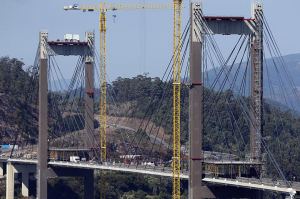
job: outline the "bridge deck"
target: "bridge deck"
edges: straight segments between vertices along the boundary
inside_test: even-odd
[[[295,186],[289,187],[281,182],[280,185],[272,184],[271,184],[267,181],[262,180],[258,181],[257,179],[238,179],[218,178],[204,178],[203,181],[214,184],[219,184],[227,186],[243,187],[246,188],[261,190],[265,190],[277,192],[287,193],[291,195],[293,195],[297,194],[295,193],[300,191],[299,187],[293,187]]]
[[[284,182],[276,181],[278,182],[274,184],[273,180],[267,179],[243,178],[234,179],[224,178],[220,178],[206,177],[202,180],[209,184],[220,184],[222,185],[240,187],[253,189],[264,190],[286,193],[294,196],[296,192],[300,192],[300,183],[293,183],[292,187],[288,187]],[[150,175],[163,176],[168,177],[172,177],[172,173],[171,168],[155,167],[146,167],[141,165],[139,166],[134,165],[114,164],[101,164],[86,162],[79,162],[77,163],[73,162],[51,161],[50,160],[49,165],[56,167],[65,167],[87,169],[106,170],[135,173]],[[9,159],[6,161],[18,164],[37,164],[37,160],[17,159]],[[188,179],[188,173],[183,173],[179,176],[183,179]]]

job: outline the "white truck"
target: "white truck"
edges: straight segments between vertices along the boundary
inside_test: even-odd
[[[154,167],[155,165],[155,163],[153,162],[143,162],[142,165],[147,166],[149,166]]]
[[[70,162],[75,162],[76,163],[80,161],[80,157],[78,156],[70,156]]]

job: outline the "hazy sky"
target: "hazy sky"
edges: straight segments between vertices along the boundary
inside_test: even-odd
[[[108,76],[112,80],[119,76],[125,76],[130,77],[145,72],[149,72],[151,76],[161,76],[171,56],[172,50],[172,10],[144,10],[140,11],[120,11],[107,13],[107,20]],[[75,3],[82,4],[95,4],[100,1],[90,0],[0,0],[0,56],[8,56],[23,59],[26,65],[32,64],[34,59],[36,50],[38,43],[38,34],[40,30],[47,30],[49,33],[49,40],[61,39],[65,33],[78,33],[83,39],[85,31],[95,30],[96,34],[96,41],[97,47],[99,42],[98,27],[98,13],[83,13],[80,11],[64,11],[63,6]],[[283,54],[297,53],[300,52],[299,38],[300,36],[300,27],[298,23],[300,16],[299,7],[300,9],[300,0],[287,0],[283,1],[273,0],[264,0],[264,10],[270,25],[281,49]],[[251,0],[203,0],[204,14],[209,15],[234,15],[250,17],[251,11]],[[70,78],[74,69],[75,59],[71,57],[59,57],[58,62],[61,67],[66,78]],[[162,0],[138,0],[118,1],[114,0],[108,2],[128,2],[132,3],[141,2],[171,2]],[[189,1],[184,1],[184,25],[188,16],[188,11]],[[230,41],[223,40],[220,44],[226,53]],[[113,19],[113,14],[117,16]]]

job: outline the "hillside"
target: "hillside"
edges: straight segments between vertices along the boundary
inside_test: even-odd
[[[284,104],[288,107],[300,111],[299,95],[300,93],[300,53],[296,54],[292,54],[283,56],[284,63],[286,67],[283,67],[279,58],[273,58],[275,59],[267,58],[264,62],[264,67],[263,71],[264,79],[264,97],[272,102],[277,103]],[[242,63],[240,69],[238,64],[233,65],[232,69],[229,76],[233,78],[234,74],[238,71],[235,90],[237,93],[239,89],[239,85],[241,85],[245,69],[246,69],[246,63]],[[220,70],[220,68],[206,70],[208,75],[204,75],[209,77],[206,81],[207,87],[213,84],[213,82]],[[247,84],[246,93],[249,93],[249,79],[247,79],[248,83]],[[223,72],[220,79],[222,83],[225,76]],[[225,85],[225,89],[229,89],[229,84]],[[250,74],[249,72],[250,68],[247,68],[248,75]],[[227,72],[231,66],[230,65],[227,68]],[[218,88],[218,85],[215,87]],[[284,95],[282,94],[284,91]]]
[[[16,138],[20,141],[20,137],[24,140],[29,142],[33,142],[33,138],[37,132],[36,125],[37,127],[37,111],[36,107],[37,103],[36,95],[37,91],[37,87],[35,87],[37,79],[36,78],[35,72],[33,69],[23,70],[24,64],[16,59],[11,59],[4,57],[0,59],[0,127],[0,142],[5,143],[10,142]]]
[[[151,150],[147,147],[151,147],[150,142],[155,144],[158,146],[153,150],[157,150],[160,144],[165,151],[168,147],[170,142],[170,135],[164,136],[165,132],[163,128],[156,126],[153,122],[149,122],[149,125],[147,125],[148,121],[143,121],[140,119],[136,118],[108,116],[107,119],[107,148],[109,157],[118,157],[122,155],[126,154],[126,148],[123,146],[130,144],[135,134],[139,128],[144,129],[143,134],[143,138],[146,138],[142,141],[145,143],[144,147],[144,151]],[[91,139],[87,138],[86,134],[84,130],[81,130],[68,133],[57,138],[51,139],[50,146],[57,147],[90,147],[85,145],[86,143],[91,145]],[[98,124],[95,128],[93,137],[95,141],[100,140],[99,132],[100,133]],[[95,115],[95,121],[99,121],[99,115]]]
[[[231,153],[246,157],[249,152],[249,123],[242,112],[243,108],[239,102],[242,100],[249,104],[249,99],[235,95],[230,91],[225,91],[219,95],[215,92],[205,89],[204,96],[213,96],[213,100],[218,97],[218,100],[204,101],[204,116],[210,115],[208,122],[204,123],[204,138],[203,149],[209,151],[215,151]],[[146,116],[148,118],[152,115],[151,119],[155,124],[160,125],[162,121],[167,121],[166,125],[162,124],[168,134],[172,132],[172,118],[171,109],[172,105],[171,98],[172,100],[171,82],[163,82],[157,78],[152,78],[144,76],[138,76],[131,79],[127,78],[119,78],[111,84],[111,89],[115,91],[116,106],[122,107],[125,104],[130,104],[129,115],[132,117],[142,118]],[[300,118],[285,108],[281,108],[279,102],[275,106],[265,101],[264,106],[264,115],[263,138],[280,165],[286,165],[282,169],[290,180],[294,175],[300,178],[300,157],[295,154],[300,154],[300,148],[296,146],[300,141]],[[182,102],[181,141],[183,145],[188,145],[188,87],[182,86]],[[269,169],[269,175],[276,175],[273,165],[268,165]],[[232,129],[232,125],[233,117],[234,117],[239,128]],[[144,114],[147,110],[154,114]],[[167,94],[162,98],[165,89]],[[121,111],[119,116],[126,114]],[[267,155],[265,155],[266,161],[268,161]],[[154,95],[154,100],[150,97]],[[160,98],[164,99],[160,102]]]

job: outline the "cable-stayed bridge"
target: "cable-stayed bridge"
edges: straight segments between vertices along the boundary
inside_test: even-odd
[[[101,60],[95,48],[95,34],[87,31],[85,40],[48,40],[48,32],[41,32],[35,65],[39,72],[38,96],[39,124],[39,133],[36,143],[26,144],[1,155],[1,175],[6,174],[6,199],[14,199],[14,185],[15,173],[22,173],[22,196],[29,197],[29,175],[37,175],[37,198],[47,199],[47,179],[62,176],[80,176],[84,178],[85,198],[94,198],[94,170],[107,170],[160,176],[173,178],[173,199],[180,197],[180,180],[189,180],[189,195],[190,199],[201,198],[262,198],[262,191],[279,192],[285,197],[293,198],[300,189],[299,183],[288,180],[271,152],[263,135],[263,97],[264,81],[263,72],[266,51],[274,58],[274,66],[277,71],[279,66],[285,67],[279,49],[259,3],[254,6],[252,18],[215,16],[204,16],[200,5],[192,2],[190,17],[179,39],[179,43],[162,78],[162,83],[157,89],[149,93],[149,103],[145,103],[145,114],[138,119],[132,119],[135,115],[132,109],[121,107],[115,102],[116,91],[108,88],[111,93],[110,104],[114,110],[108,110],[114,120],[103,124],[102,119],[94,114],[99,111],[94,105],[100,97],[95,85],[101,72],[97,68]],[[171,104],[188,104],[189,123],[187,132],[190,142],[181,141],[180,136],[184,130],[178,135],[168,133],[168,125],[177,119],[178,115],[170,114]],[[63,92],[59,87],[64,88],[64,81],[54,85],[50,83],[63,77],[55,56],[79,56],[68,90]],[[224,135],[224,143],[228,149],[224,152],[204,151],[202,145],[205,131],[224,125],[228,128],[220,130],[220,137]],[[237,41],[228,57],[224,59],[214,35],[237,35]],[[265,163],[267,158],[279,177],[275,180],[269,178]],[[97,133],[104,127],[108,132],[108,145],[100,145],[101,134]],[[189,93],[188,103],[180,99],[181,83]],[[184,76],[177,77],[178,73],[172,68],[178,60]],[[289,86],[293,89],[293,81],[289,79],[286,86],[281,79],[283,96]],[[237,140],[235,150],[228,141],[228,133]],[[213,68],[216,73],[213,77],[207,77],[207,68]],[[219,115],[219,103],[227,110],[226,115]],[[179,92],[179,102],[169,97],[173,93]],[[232,109],[233,97],[238,111]],[[217,122],[210,119],[215,115],[219,116]],[[160,121],[153,120],[160,114]],[[180,108],[172,112],[180,113]],[[103,158],[103,150],[108,157]],[[288,78],[288,71],[283,72]],[[180,81],[171,82],[172,78]]]

